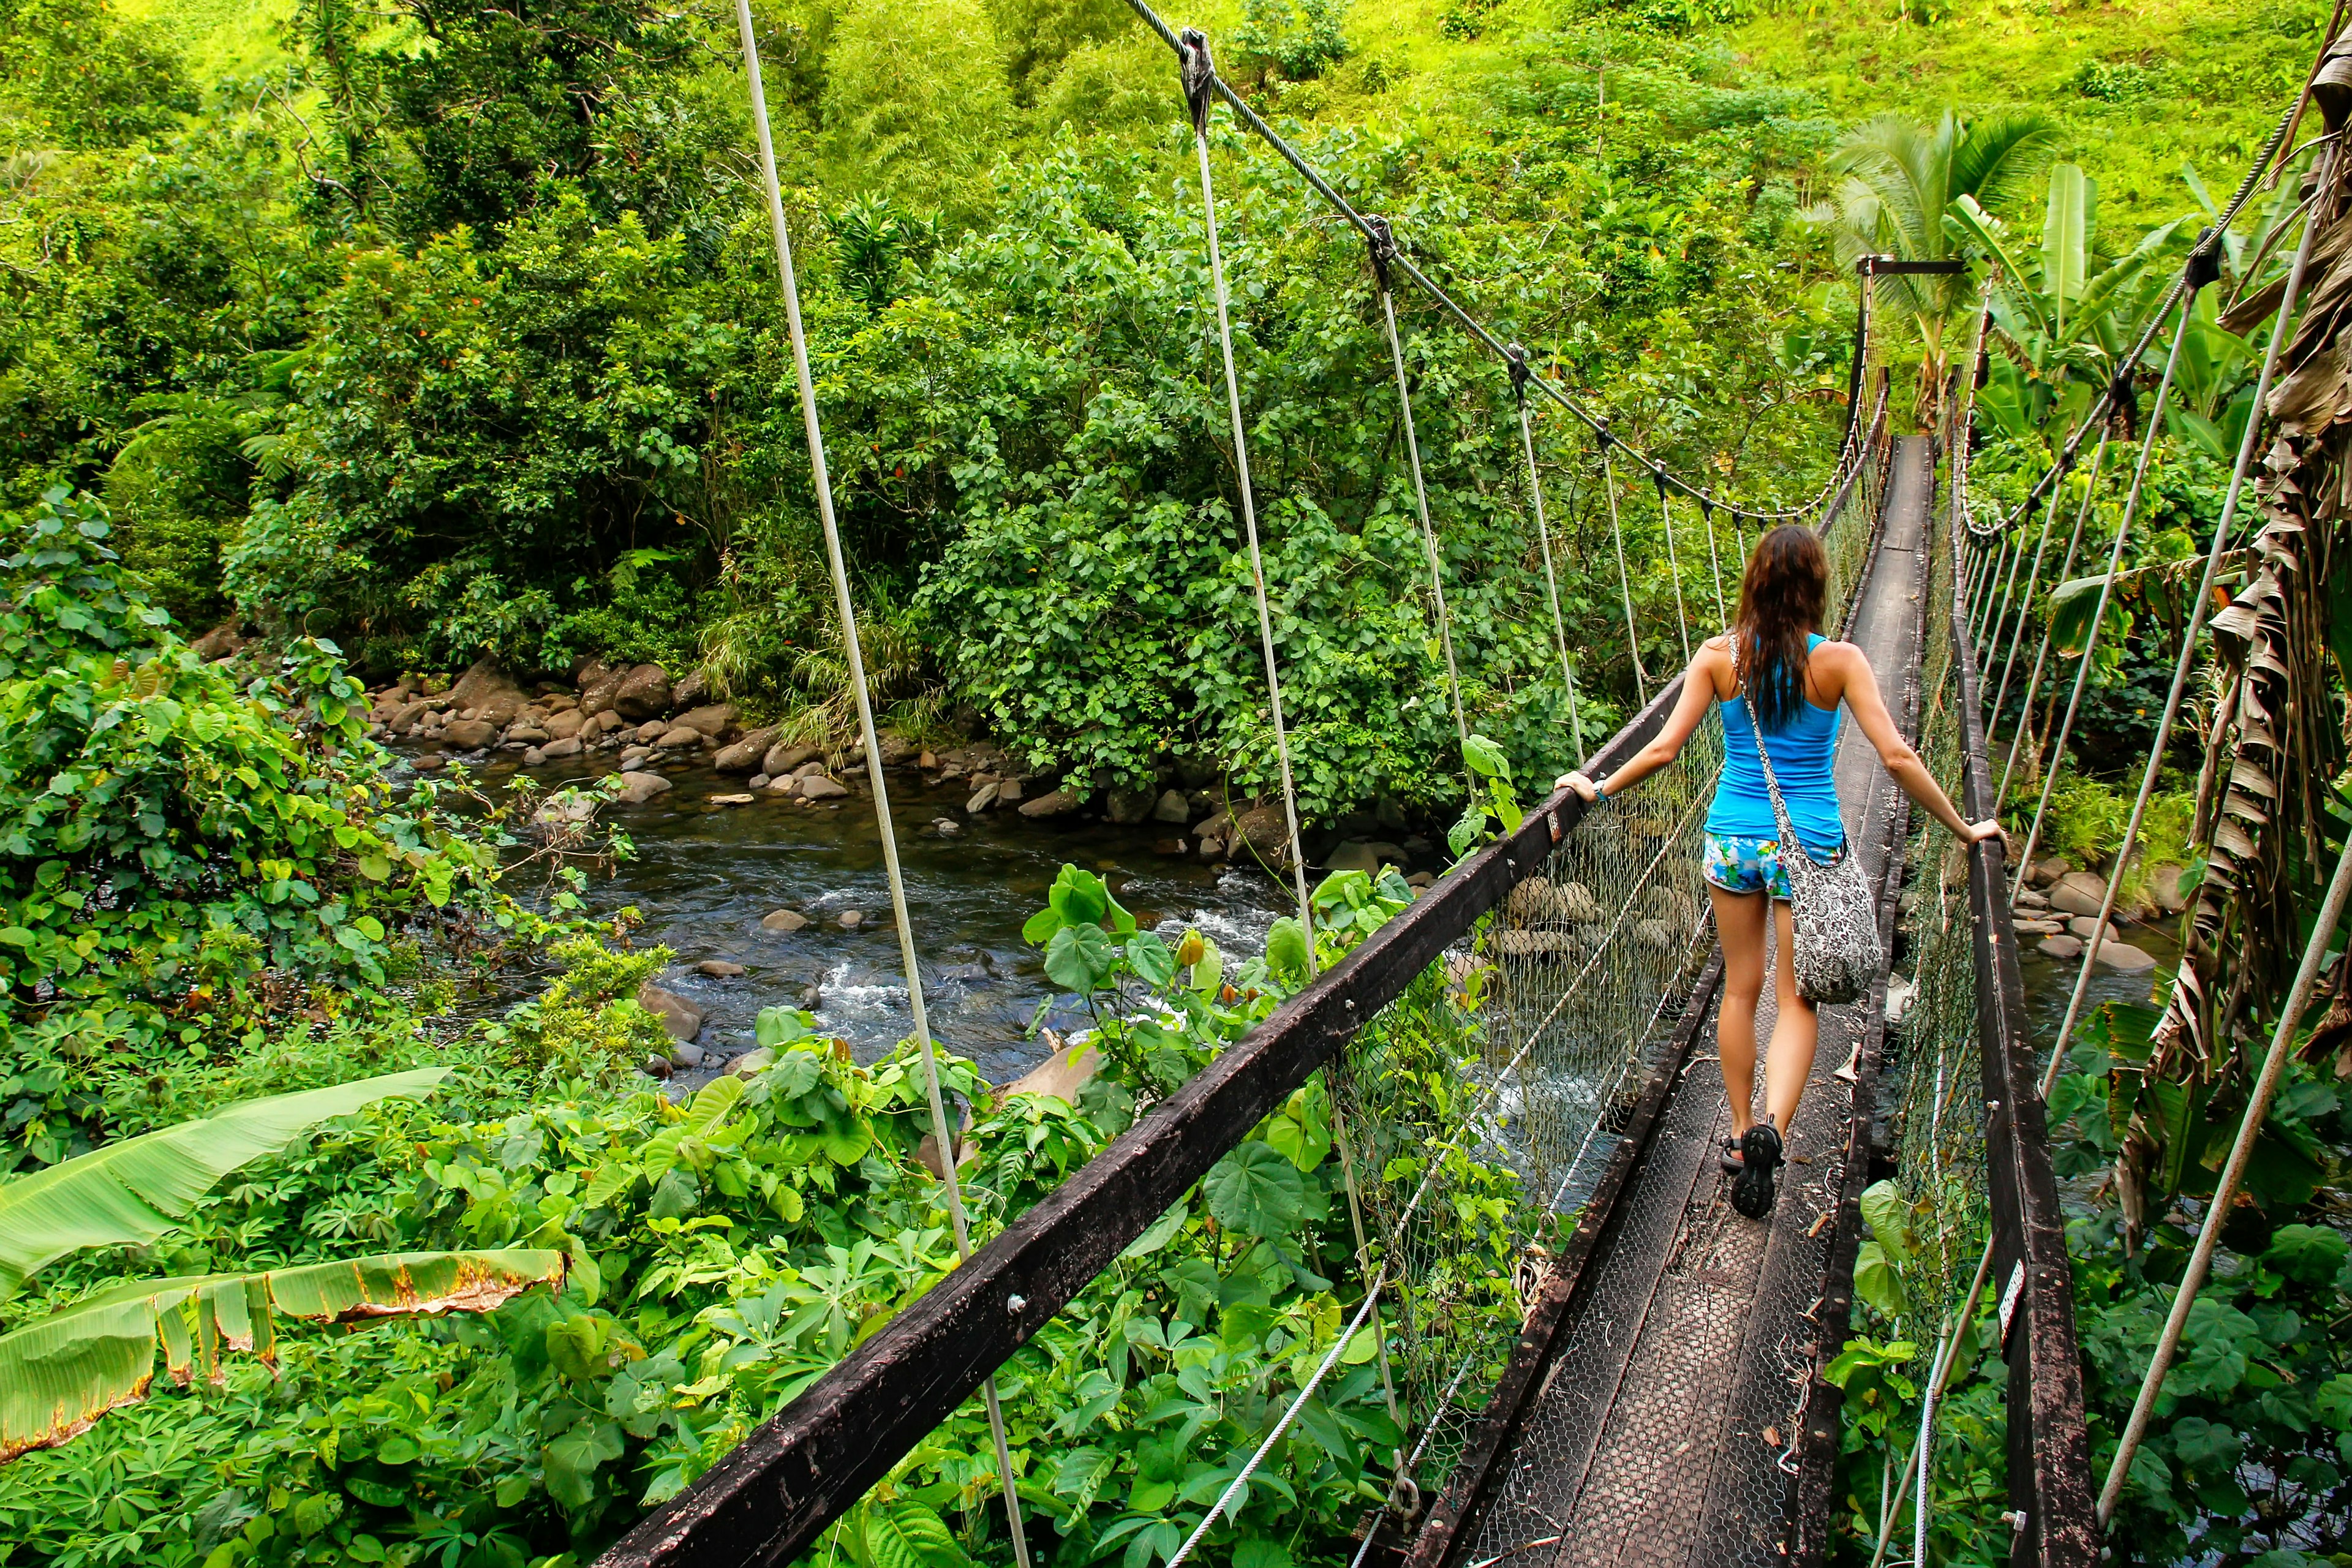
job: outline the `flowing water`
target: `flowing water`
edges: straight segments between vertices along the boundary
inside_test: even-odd
[[[634,905],[645,918],[635,941],[673,947],[678,958],[656,981],[708,1015],[699,1043],[718,1059],[751,1047],[758,1010],[775,1005],[812,1007],[821,1029],[845,1038],[869,1061],[911,1033],[912,1020],[871,799],[858,797],[811,806],[761,794],[749,805],[712,805],[710,795],[743,792],[745,782],[704,768],[671,771],[672,789],[640,805],[607,805],[603,819],[629,835],[635,856],[593,878],[588,899],[600,913]],[[898,768],[888,781],[930,1028],[943,1047],[975,1059],[991,1081],[1004,1083],[1043,1057],[1033,1026],[1041,1005],[1056,1001],[1038,951],[1019,934],[1065,862],[1097,872],[1141,924],[1171,939],[1193,926],[1229,953],[1255,954],[1286,902],[1282,888],[1255,865],[1222,868],[1156,851],[1155,843],[1181,827],[1025,819],[1009,812],[964,816],[965,784],[925,785],[920,773]],[[548,788],[603,776],[608,758],[530,770]],[[762,930],[761,918],[782,908],[806,915],[809,926],[789,934]],[[741,977],[711,979],[693,967],[707,959],[743,964]],[[495,757],[483,772],[493,784],[516,772],[510,759]],[[942,837],[930,825],[942,816],[961,825],[955,837]],[[853,930],[837,923],[851,910],[865,917]]]

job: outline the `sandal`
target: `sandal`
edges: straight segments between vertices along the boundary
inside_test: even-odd
[[[1744,1170],[1744,1160],[1739,1139],[1732,1137],[1722,1139],[1719,1163],[1725,1173],[1737,1176]]]

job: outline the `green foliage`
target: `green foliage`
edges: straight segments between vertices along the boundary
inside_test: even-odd
[[[79,150],[118,146],[172,128],[198,104],[184,64],[168,41],[152,26],[123,22],[100,0],[11,0],[0,9],[0,154],[53,146]]]
[[[1316,78],[1348,57],[1350,48],[1343,29],[1350,0],[1244,0],[1243,23],[1233,34],[1245,65],[1276,71],[1294,82]]]

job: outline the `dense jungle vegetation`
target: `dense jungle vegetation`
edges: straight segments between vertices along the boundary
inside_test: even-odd
[[[908,1050],[862,1067],[785,1005],[760,1021],[763,1059],[674,1103],[635,1071],[665,1039],[636,987],[668,957],[589,920],[578,879],[626,850],[576,795],[494,795],[393,767],[367,731],[363,681],[497,661],[523,679],[611,661],[698,669],[714,695],[838,739],[842,655],[809,489],[730,16],[717,6],[0,0],[0,1563],[497,1567],[586,1562],[953,1265]],[[1846,388],[1853,255],[1864,249],[2007,258],[1979,482],[2021,493],[2298,85],[2328,20],[2314,6],[2040,0],[1255,0],[1174,18],[1206,26],[1223,61],[1416,258],[1532,351],[1542,372],[1609,411],[1615,429],[1749,498],[1810,496],[1830,468]],[[1235,517],[1195,186],[1170,59],[1115,0],[781,0],[755,5],[847,540],[890,722],[914,735],[990,732],[1039,773],[1147,784],[1176,758],[1262,786],[1272,767]],[[1287,700],[1307,808],[1325,818],[1385,793],[1442,820],[1458,812],[1460,762],[1365,257],[1260,146],[1216,132],[1228,263]],[[1245,1141],[1006,1372],[1013,1442],[1034,1536],[1063,1563],[1163,1561],[1336,1341],[1356,1290],[1337,1154],[1311,1087]],[[2338,1188],[2351,1122],[2332,1064],[2299,1070],[2280,1135],[2306,1164],[2265,1188],[2128,1496],[2121,1545],[2272,1567],[2342,1551],[2352,1304]],[[1137,931],[1100,880],[1075,868],[1034,926],[1055,985],[1087,1000],[1108,1067],[1078,1101],[1003,1094],[950,1061],[949,1089],[973,1108],[969,1190],[983,1237],[1237,1035],[1304,977],[1297,928],[1262,956]],[[1417,301],[1400,299],[1466,704],[1492,774],[1548,778],[1571,757],[1507,383]],[[2252,331],[2207,310],[2048,843],[2080,866],[2109,852],[2177,641],[2190,626],[2179,565],[2200,551],[2248,413]],[[1540,434],[1586,726],[1600,731],[1679,661],[1676,591],[1711,608],[1696,519],[1677,520],[1681,584],[1645,488],[1620,495],[1640,647],[1628,647],[1597,462],[1588,446]],[[1380,1495],[1394,1438],[1364,1342],[1213,1540],[1244,1568],[1341,1558],[1346,1534]],[[966,1410],[861,1504],[835,1547],[867,1568],[1008,1560],[992,1456]],[[2077,1237],[2096,1440],[2110,1451],[2189,1221],[2174,1210],[2137,1247],[2098,1197]],[[1883,1329],[1842,1373],[1849,1385],[1850,1549],[1867,1562],[1879,1528],[1881,1457],[1908,1441],[1900,1328],[1906,1222],[1875,1213]],[[2003,1559],[1997,1363],[1957,1391],[1943,1462],[1969,1468],[1935,1551],[1951,1562]],[[2117,1124],[2094,1113],[2147,1022],[2117,1014],[2086,1045],[2053,1117],[2065,1125],[2071,1176],[2111,1162]],[[1478,1045],[1461,996],[1432,984],[1411,1002],[1425,1084],[1398,1124],[1440,1126]],[[1962,295],[1898,297],[1880,354],[1896,365],[1900,417],[1949,357]],[[1514,1312],[1507,1173],[1465,1168],[1466,1256],[1493,1256],[1484,1312]],[[1395,878],[1341,873],[1318,892],[1328,960],[1402,906]],[[2265,195],[2228,263],[2231,281],[2269,277],[2291,202]],[[2161,1195],[2193,1202],[2224,1100],[2195,1105]],[[486,972],[535,974],[531,999],[490,1019],[453,1012],[459,984]],[[348,1333],[334,1325],[407,1292],[447,1311]],[[1887,172],[1925,158],[1950,201],[1905,207]],[[2176,861],[2190,833],[2184,776],[2155,827]],[[2044,607],[2079,649],[2091,602],[2078,588]],[[256,635],[216,662],[198,635],[221,624]],[[2093,500],[2094,547],[2118,504],[2112,470]]]

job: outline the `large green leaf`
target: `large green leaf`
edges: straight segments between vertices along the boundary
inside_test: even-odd
[[[249,1352],[274,1365],[273,1315],[332,1322],[454,1311],[488,1311],[537,1283],[561,1284],[566,1272],[561,1251],[511,1248],[481,1252],[426,1252],[384,1255],[250,1274],[198,1276],[126,1282],[0,1337],[0,1464],[34,1449],[58,1446],[86,1430],[109,1409],[142,1399],[152,1383],[159,1344],[170,1375],[184,1386],[197,1371],[218,1383],[223,1351]]]
[[[2072,304],[2081,295],[2087,279],[2088,237],[2097,188],[2078,165],[2059,163],[2052,167],[2042,242],[2042,289],[2053,306],[2055,337],[2064,340]]]
[[[1254,1139],[1239,1144],[1213,1168],[1202,1184],[1212,1215],[1226,1228],[1265,1237],[1286,1234],[1298,1220],[1305,1206],[1305,1185],[1299,1172],[1288,1159],[1265,1141]]]
[[[34,1173],[0,1184],[0,1299],[15,1292],[27,1278],[57,1258],[83,1248],[137,1245],[151,1241],[173,1226],[223,1175],[281,1146],[303,1129],[393,1096],[423,1094],[446,1075],[447,1068],[433,1067],[239,1103],[203,1119],[116,1142]]]

